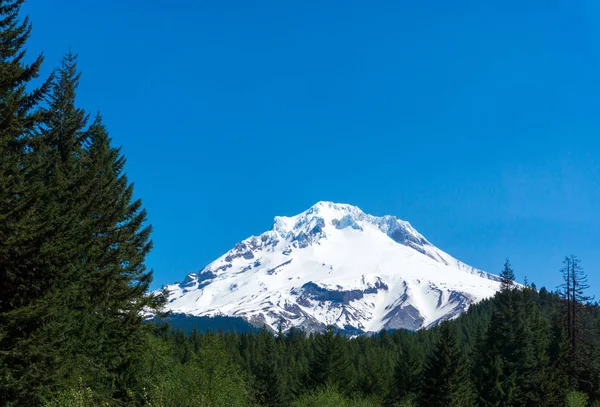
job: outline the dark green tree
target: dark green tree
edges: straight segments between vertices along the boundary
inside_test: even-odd
[[[556,399],[556,395],[552,394],[553,389],[549,366],[548,347],[548,324],[542,315],[537,300],[537,293],[529,288],[524,288],[516,293],[518,303],[515,340],[518,395],[520,399],[517,404],[528,406],[538,406],[547,404],[550,399]]]
[[[504,267],[500,274],[501,290],[504,291],[511,290],[514,286],[514,282],[515,278],[514,271],[513,271],[509,260],[507,259],[505,262]]]
[[[16,186],[10,194],[0,193],[7,205],[0,217],[11,218],[0,226],[8,246],[0,248],[1,289],[12,289],[1,298],[0,341],[1,346],[0,373],[8,380],[2,380],[2,396],[19,404],[36,405],[61,388],[76,386],[81,379],[93,389],[99,399],[127,398],[136,379],[129,368],[138,355],[143,341],[142,310],[159,306],[161,299],[146,295],[151,278],[143,263],[151,245],[149,238],[151,228],[144,223],[146,215],[139,200],[133,200],[133,189],[123,172],[125,160],[112,145],[99,117],[86,131],[87,114],[75,105],[76,92],[79,81],[74,55],[68,53],[51,85],[47,106],[32,116],[26,107],[12,115],[22,114],[21,134],[15,131],[6,149],[15,153],[3,155],[2,166],[13,170],[6,178],[12,178]],[[21,37],[11,38],[16,43],[28,35],[29,25],[17,25],[15,14],[21,2],[12,2],[10,7],[3,5],[9,30],[21,30]],[[29,103],[23,88],[7,91],[6,101],[20,93],[23,105]],[[25,69],[22,77],[28,78]]]
[[[480,337],[476,349],[473,368],[474,380],[478,393],[480,406],[529,406],[544,405],[552,397],[551,390],[553,389],[547,352],[548,346],[548,327],[539,307],[537,292],[529,288],[513,289],[506,287],[495,296],[495,307],[485,335]]]
[[[334,333],[333,327],[329,326],[325,332],[316,336],[314,348],[314,355],[310,365],[310,380],[313,387],[322,387],[328,385],[333,386],[345,393],[349,393],[354,389],[356,372],[344,349],[344,344],[341,336]]]
[[[258,367],[256,375],[258,384],[258,400],[260,404],[266,407],[272,407],[283,406],[287,405],[281,371],[275,341],[272,335],[268,334],[265,343],[264,352]]]
[[[452,326],[448,323],[442,323],[440,337],[435,346],[433,353],[429,355],[425,363],[419,400],[419,405],[431,407],[466,407],[474,405],[474,396],[470,379],[467,361],[463,355],[457,342]]]
[[[559,405],[563,402],[570,387],[569,378],[570,365],[569,367],[570,344],[565,331],[565,324],[563,323],[562,316],[557,309],[551,316],[551,321],[549,333],[549,341],[548,350],[550,373],[550,377],[552,390],[549,393],[556,398],[549,401],[549,405]]]
[[[0,313],[4,314],[38,299],[42,284],[32,284],[31,277],[43,278],[32,271],[30,256],[38,231],[34,223],[36,205],[40,197],[41,180],[36,172],[36,162],[40,160],[32,151],[32,143],[37,129],[43,119],[39,105],[48,93],[52,78],[49,79],[39,88],[29,92],[27,88],[37,77],[44,57],[40,56],[31,64],[25,64],[25,46],[30,34],[31,26],[27,17],[21,23],[18,18],[18,13],[24,0],[0,0],[0,150],[1,154],[0,159]]]
[[[392,386],[388,395],[385,401],[385,406],[393,406],[408,397],[415,396],[419,393],[419,389],[422,370],[422,362],[418,356],[418,352],[415,350],[414,346],[410,340],[405,340],[401,345],[400,350],[394,371]]]
[[[37,130],[43,120],[40,104],[48,93],[52,78],[44,81],[40,87],[33,89],[32,82],[38,77],[43,58],[39,55],[31,65],[25,62],[25,46],[31,31],[31,26],[28,19],[19,20],[19,12],[24,0],[0,0],[0,263],[0,405],[7,405],[11,400],[17,403],[26,404],[38,394],[36,390],[45,384],[38,381],[51,363],[43,349],[36,349],[36,353],[28,352],[32,348],[31,343],[43,322],[40,317],[48,305],[41,300],[48,292],[48,273],[38,256],[43,232],[44,219],[39,210],[45,186],[39,170],[40,156],[34,149]]]
[[[514,275],[507,261],[502,273],[501,291],[497,293],[494,299],[494,307],[490,321],[484,335],[479,335],[479,341],[476,345],[475,358],[473,366],[473,376],[479,399],[478,404],[482,406],[515,406],[518,398],[517,391],[517,371],[516,366],[519,362],[517,358],[517,322],[518,314],[516,300],[517,292],[511,288]]]
[[[559,295],[563,301],[561,309],[565,326],[565,330],[569,343],[568,371],[569,383],[572,389],[578,389],[580,385],[581,373],[589,362],[584,355],[587,334],[583,328],[581,315],[584,308],[592,298],[585,293],[589,286],[587,278],[579,260],[575,255],[565,257],[563,261],[564,266],[561,270],[564,283],[559,288]]]
[[[386,366],[386,356],[380,347],[374,346],[367,342],[362,345],[361,354],[358,359],[357,374],[357,386],[363,395],[370,396],[378,396],[384,394],[387,389],[388,381],[385,374]]]
[[[548,389],[551,388],[548,365],[547,348],[548,329],[537,302],[537,292],[529,288],[517,289],[513,286],[514,274],[507,260],[501,275],[501,291],[495,296],[495,306],[485,335],[480,337],[476,348],[475,359],[473,367],[474,379],[481,405],[486,406],[514,406],[539,405],[548,395]]]
[[[89,339],[97,343],[98,353],[94,356],[106,372],[105,383],[115,383],[113,397],[125,397],[128,387],[137,380],[131,373],[130,367],[141,350],[143,331],[143,310],[159,309],[165,298],[146,295],[152,278],[152,272],[147,270],[144,261],[152,246],[150,239],[151,227],[146,224],[146,213],[140,200],[133,197],[133,185],[129,183],[124,171],[125,159],[113,145],[99,115],[87,132],[87,147],[84,158],[86,163],[86,181],[89,193],[84,224],[88,225],[87,234],[89,239],[87,255],[83,262],[82,285],[78,293],[84,306],[82,317],[90,329],[81,334],[94,334]]]
[[[76,91],[79,84],[79,75],[76,68],[76,56],[70,53],[65,56],[52,84],[47,106],[44,111],[45,119],[33,149],[39,158],[40,175],[44,182],[41,204],[38,209],[44,220],[40,225],[43,232],[38,241],[40,249],[36,256],[45,269],[46,291],[42,301],[52,306],[43,308],[42,320],[48,321],[36,334],[37,340],[31,343],[37,350],[44,349],[44,353],[54,361],[53,368],[45,373],[45,380],[52,379],[53,387],[77,384],[79,377],[72,374],[79,368],[83,369],[90,364],[82,356],[83,351],[77,329],[81,321],[79,311],[82,307],[77,294],[82,288],[82,262],[87,256],[87,247],[90,237],[86,235],[85,202],[88,192],[84,187],[83,143],[87,118],[85,112],[76,106]]]

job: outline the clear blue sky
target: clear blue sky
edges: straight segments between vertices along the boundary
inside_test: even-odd
[[[155,247],[147,263],[156,270],[153,288],[180,279],[210,262],[244,238],[270,229],[274,215],[294,215],[322,199],[354,204],[375,215],[392,214],[409,221],[433,243],[463,261],[491,272],[499,272],[506,255],[512,260],[517,275],[553,289],[559,282],[557,270],[564,254],[578,253],[589,275],[593,293],[600,293],[600,4],[596,0],[375,2],[135,0],[29,0],[24,10],[35,24],[29,50],[46,54],[45,72],[56,66],[70,46],[78,55],[83,77],[79,103],[89,111],[101,110],[115,143],[122,146],[128,160],[127,171],[149,213]]]

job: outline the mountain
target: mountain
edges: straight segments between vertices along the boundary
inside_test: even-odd
[[[285,331],[293,326],[310,332],[323,330],[329,324],[350,332],[366,332],[402,328],[413,330],[434,325],[443,320],[455,317],[474,303],[491,296],[499,289],[499,277],[466,265],[434,246],[407,222],[392,216],[377,217],[366,214],[354,205],[319,202],[303,213],[290,217],[276,217],[272,229],[258,236],[253,236],[239,243],[232,249],[197,273],[189,274],[183,282],[165,286],[169,293],[168,309],[175,313],[199,316],[220,316],[241,317],[255,326],[267,326],[276,331],[280,327]]]

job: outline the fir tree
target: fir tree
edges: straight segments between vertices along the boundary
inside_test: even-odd
[[[76,383],[79,379],[74,372],[88,365],[82,355],[80,336],[76,331],[81,323],[80,313],[81,303],[78,299],[78,293],[82,288],[82,260],[86,258],[89,238],[86,234],[85,215],[85,202],[88,192],[83,187],[84,166],[82,160],[87,117],[84,111],[76,106],[76,91],[79,84],[79,75],[76,68],[76,56],[69,53],[64,58],[51,87],[51,93],[44,114],[46,119],[41,129],[35,148],[36,152],[42,159],[40,166],[44,187],[39,211],[44,219],[42,235],[38,241],[40,251],[36,257],[44,265],[47,292],[42,300],[53,305],[44,309],[44,319],[52,322],[45,325],[37,334],[39,341],[35,346],[45,346],[47,351],[56,362],[51,371],[46,372],[46,379],[53,377],[58,387],[61,381]],[[64,332],[69,332],[68,337],[64,338]]]
[[[395,366],[393,380],[391,389],[385,401],[385,406],[393,406],[401,401],[418,394],[422,369],[422,363],[418,356],[417,352],[412,344],[412,341],[406,340],[401,344],[400,352]]]
[[[385,367],[385,362],[382,349],[374,346],[369,346],[368,343],[361,344],[362,353],[359,357],[357,385],[363,395],[370,396],[383,394],[387,386],[384,373]]]
[[[336,387],[343,392],[348,393],[354,388],[355,372],[354,368],[348,359],[344,350],[342,340],[340,335],[334,333],[333,329],[330,325],[324,333],[316,336],[313,360],[310,366],[310,377],[313,387],[322,387],[326,385],[330,385]]]
[[[547,340],[548,332],[547,324],[541,313],[537,300],[537,293],[529,288],[521,290],[505,289],[496,295],[496,305],[485,336],[479,340],[474,365],[474,377],[480,400],[479,404],[485,406],[526,406],[543,405],[551,396],[552,384],[547,353],[548,344]]]
[[[516,335],[515,356],[516,360],[518,393],[520,398],[519,404],[527,406],[536,406],[543,405],[553,398],[548,356],[547,352],[548,346],[548,326],[536,301],[537,293],[528,287],[516,293],[518,300],[518,313]]]
[[[563,261],[564,266],[561,270],[564,282],[560,287],[559,291],[559,295],[563,301],[562,310],[566,334],[570,345],[569,348],[568,369],[569,383],[573,389],[578,389],[582,377],[581,373],[588,365],[589,359],[584,356],[587,336],[585,332],[582,328],[581,314],[585,306],[592,298],[584,293],[589,288],[587,277],[584,272],[579,259],[575,255],[567,256]]]
[[[270,333],[266,339],[266,344],[262,358],[257,370],[257,378],[259,390],[258,399],[261,405],[268,407],[275,407],[287,405],[283,387],[282,374],[279,365],[275,342]]]
[[[553,397],[548,404],[557,405],[563,401],[570,386],[569,379],[569,366],[570,344],[565,331],[565,326],[562,320],[562,316],[555,310],[551,318],[549,337],[548,353],[551,376],[550,377],[552,390],[549,392]]]
[[[455,336],[449,323],[443,323],[441,329],[441,334],[432,354],[427,358],[423,374],[422,385],[419,400],[419,405],[431,407],[467,407],[473,405],[474,400],[467,363],[459,347]]]
[[[44,122],[35,122],[35,128],[15,139],[21,143],[28,140],[20,157],[23,182],[35,186],[35,191],[18,192],[19,200],[27,200],[27,210],[17,232],[6,238],[12,247],[5,251],[2,262],[6,284],[2,288],[13,286],[13,293],[2,299],[1,330],[0,339],[5,350],[0,365],[4,376],[14,378],[3,382],[10,397],[22,404],[36,405],[56,388],[75,386],[81,378],[92,388],[99,399],[126,398],[129,388],[135,381],[129,368],[139,353],[143,335],[141,311],[146,307],[157,307],[160,299],[145,295],[152,277],[143,264],[151,245],[149,239],[150,229],[145,223],[145,213],[139,200],[133,201],[133,189],[123,173],[124,159],[111,144],[100,118],[86,131],[87,115],[75,105],[76,91],[79,80],[74,54],[67,54],[52,86],[47,108],[39,116],[44,118]],[[11,219],[19,219],[13,210]]]
[[[144,260],[152,246],[150,239],[151,227],[146,224],[146,213],[139,199],[133,200],[133,185],[129,183],[124,172],[125,159],[113,145],[99,115],[88,130],[88,148],[86,152],[87,172],[90,196],[86,222],[89,226],[88,232],[90,240],[81,294],[88,307],[85,313],[90,319],[90,326],[97,326],[96,341],[103,344],[101,352],[98,356],[112,378],[118,377],[116,394],[121,396],[127,393],[127,383],[135,382],[128,368],[140,350],[142,327],[142,311],[146,308],[159,308],[165,298],[146,295],[153,274],[145,268]]]
[[[505,262],[504,267],[500,274],[501,290],[504,291],[511,290],[514,285],[515,276],[513,271],[511,267],[510,261],[507,259]]]
[[[2,154],[0,158],[0,313],[6,313],[18,307],[26,306],[39,297],[39,290],[43,290],[43,283],[37,284],[31,282],[32,277],[43,279],[41,275],[33,275],[29,258],[35,242],[37,230],[33,224],[42,181],[37,176],[35,164],[39,159],[32,151],[32,140],[43,118],[39,105],[48,92],[52,78],[48,79],[40,88],[28,92],[27,87],[37,77],[44,57],[40,56],[30,66],[23,62],[25,55],[24,47],[30,35],[31,25],[26,17],[22,23],[18,19],[18,13],[24,0],[0,0],[0,150]]]
[[[42,236],[43,218],[38,210],[44,189],[43,181],[39,173],[40,156],[34,149],[34,140],[39,126],[44,119],[39,105],[48,92],[52,78],[45,81],[39,88],[30,90],[32,81],[38,77],[43,58],[38,56],[32,64],[25,64],[25,46],[31,31],[29,19],[19,20],[19,12],[24,0],[0,0],[0,263],[0,405],[6,405],[11,400],[24,405],[39,402],[38,388],[44,386],[44,373],[51,362],[44,350],[31,346],[31,341],[43,322],[41,318],[47,305],[40,300],[47,292],[47,271],[39,259],[39,240]]]
[[[479,405],[484,406],[496,406],[511,407],[516,405],[517,393],[516,348],[516,325],[517,315],[515,301],[515,292],[510,290],[503,290],[495,296],[495,307],[485,335],[480,337],[480,341],[476,346],[476,357],[474,365],[474,377],[479,399]]]

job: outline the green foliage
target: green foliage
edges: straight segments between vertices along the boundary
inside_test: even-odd
[[[375,401],[362,398],[348,398],[341,394],[337,389],[327,386],[326,387],[318,389],[313,392],[306,394],[302,396],[292,403],[292,407],[313,407],[317,406],[322,407],[374,407],[380,405]]]
[[[48,268],[47,257],[43,251],[42,236],[49,228],[43,217],[42,202],[43,180],[39,177],[41,170],[41,157],[35,154],[36,131],[43,121],[40,103],[47,96],[52,78],[44,82],[40,88],[29,91],[33,81],[38,75],[43,59],[40,55],[31,65],[24,62],[25,48],[31,29],[28,18],[20,21],[18,13],[24,0],[0,0],[0,246],[0,405],[8,404],[7,400],[25,404],[34,395],[37,403],[41,402],[39,390],[48,383],[43,374],[51,368],[52,361],[44,347],[40,347],[38,337],[42,336],[44,320],[53,306],[47,298],[53,274]]]
[[[560,311],[564,332],[568,341],[569,345],[565,348],[568,354],[563,363],[570,387],[598,396],[598,361],[597,352],[590,348],[598,346],[598,340],[589,334],[595,323],[590,321],[587,317],[586,309],[589,305],[591,297],[585,293],[589,287],[587,278],[580,261],[575,255],[565,257],[561,271],[564,283],[559,288],[559,294],[562,300]]]
[[[75,54],[67,54],[56,74],[39,89],[27,93],[28,83],[37,76],[42,59],[38,58],[31,66],[23,64],[24,46],[30,31],[29,21],[18,22],[18,12],[22,1],[0,0],[0,147],[2,154],[0,161],[0,378],[0,404],[36,405],[64,390],[77,388],[81,379],[86,389],[91,388],[98,400],[129,399],[137,378],[130,375],[132,361],[140,351],[143,335],[141,309],[159,307],[160,300],[146,294],[152,275],[145,269],[144,260],[151,246],[145,212],[140,201],[133,199],[133,188],[123,172],[124,159],[113,146],[99,118],[87,128],[87,114],[75,104],[79,79]],[[38,103],[45,97],[48,103],[43,107]]]
[[[94,397],[94,394],[91,388],[87,387],[83,387],[82,381],[80,379],[80,385],[78,388],[60,391],[57,395],[52,396],[50,400],[44,403],[44,407],[88,407],[107,406],[110,404],[106,403],[98,404]]]
[[[474,306],[462,316],[437,328],[412,333],[405,331],[383,332],[369,337],[365,336],[350,339],[331,331],[309,336],[295,329],[275,337],[267,331],[242,333],[199,333],[193,330],[188,336],[181,331],[168,332],[167,327],[148,324],[145,350],[139,354],[132,375],[138,378],[139,383],[132,387],[130,399],[141,405],[145,404],[166,406],[228,403],[234,405],[292,405],[314,403],[346,405],[424,406],[437,405],[471,405],[469,381],[477,380],[480,354],[489,354],[496,349],[512,349],[517,355],[508,354],[507,360],[521,360],[515,366],[513,405],[534,405],[563,406],[566,394],[554,394],[558,386],[553,375],[554,351],[554,329],[549,329],[544,315],[554,316],[558,297],[526,289],[500,294],[493,300]],[[321,362],[332,373],[334,360],[326,355],[334,353],[345,357],[342,366],[349,370],[347,374],[334,376],[340,381],[347,376],[357,383],[351,393],[341,388],[330,379],[324,379],[326,384],[316,385],[310,372]],[[489,338],[491,314],[510,303],[507,313],[513,317],[512,343],[500,343]],[[207,370],[211,365],[203,354],[211,355],[222,365],[214,370],[223,372],[213,377],[213,390],[208,390]],[[539,404],[534,397],[539,393],[538,387],[545,392],[545,397]],[[599,313],[589,307],[590,319],[597,320]],[[421,377],[420,373],[423,358],[427,360],[427,368]],[[498,366],[503,366],[503,353],[498,353]],[[482,406],[484,392],[476,392]],[[498,378],[506,371],[499,368]],[[498,348],[487,348],[490,344]]]
[[[500,274],[501,282],[501,290],[506,291],[511,290],[514,286],[515,275],[508,258],[505,262],[504,267]]]
[[[45,407],[92,407],[96,405],[93,399],[93,391],[89,388],[81,390],[66,390],[62,391],[55,397],[49,402],[45,403]]]
[[[441,334],[433,352],[426,360],[419,399],[419,405],[433,407],[468,407],[474,405],[474,396],[467,363],[458,345],[452,326],[448,323],[442,323]]]
[[[548,347],[548,325],[540,310],[538,294],[528,287],[521,290],[506,288],[496,295],[495,307],[485,335],[481,335],[476,347],[473,375],[479,397],[479,404],[486,406],[514,406],[539,405],[550,400],[558,400],[557,394],[559,390],[552,382],[551,372],[549,368]]]
[[[419,391],[421,379],[422,363],[417,352],[416,352],[412,341],[406,340],[401,344],[400,351],[394,372],[392,384],[385,402],[385,406],[394,406],[400,403],[406,403],[415,399]]]
[[[348,394],[353,390],[355,383],[355,370],[347,357],[347,352],[345,348],[345,342],[339,334],[334,334],[333,327],[329,327],[322,335],[315,336],[314,355],[310,368],[310,380],[313,388],[320,387],[327,385],[339,389],[343,394]]]
[[[588,402],[588,397],[585,393],[577,392],[571,392],[567,394],[565,402],[565,407],[586,407]]]
[[[348,400],[334,388],[328,387],[318,389],[311,393],[305,395],[301,397],[292,404],[293,407],[311,407],[315,406],[330,407],[343,407],[348,405]]]
[[[181,363],[172,353],[173,345],[161,339],[150,336],[146,337],[146,350],[134,369],[135,374],[143,380],[136,391],[139,397],[136,403],[162,407],[223,406],[249,406],[249,391],[247,383],[239,368],[232,363],[221,338],[212,335],[203,337],[201,345],[198,352],[193,352],[185,363]]]
[[[269,334],[263,331],[263,336],[267,336],[264,340],[264,346],[260,361],[256,370],[257,386],[257,400],[259,404],[268,407],[276,407],[286,405],[286,396],[284,392],[284,386],[282,376],[282,371],[276,350],[275,338]]]
[[[405,397],[393,404],[394,407],[415,407],[417,406],[416,401],[416,395],[412,394]]]

